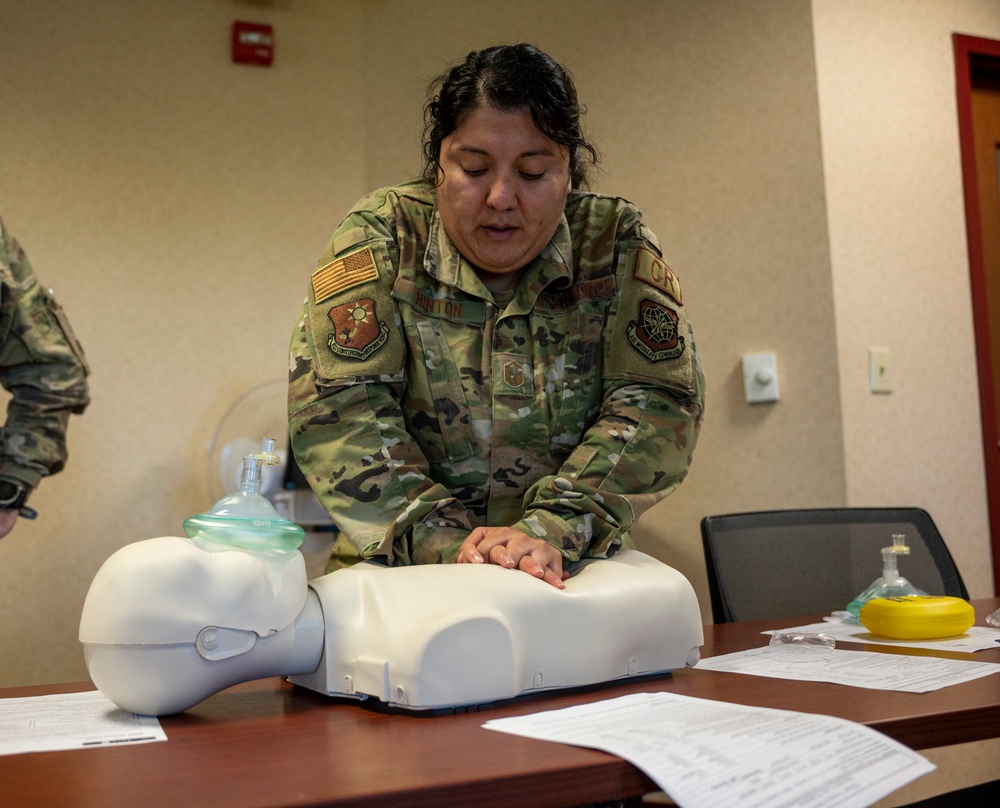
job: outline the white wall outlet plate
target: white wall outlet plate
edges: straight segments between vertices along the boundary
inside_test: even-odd
[[[758,403],[779,401],[779,389],[776,356],[774,352],[745,354],[742,359],[745,396],[748,403]]]

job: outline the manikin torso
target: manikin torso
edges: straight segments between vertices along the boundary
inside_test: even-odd
[[[389,568],[370,561],[307,581],[303,558],[297,550],[248,550],[195,538],[162,537],[127,545],[108,559],[93,581],[82,612],[80,634],[91,679],[110,700],[133,713],[162,715],[182,711],[231,684],[282,674],[300,685],[334,696],[375,699],[409,709],[439,709],[510,698],[523,693],[589,684],[666,671],[696,663],[703,638],[700,612],[692,587],[679,572],[633,549],[578,564],[562,591],[525,574],[491,565],[436,565]]]

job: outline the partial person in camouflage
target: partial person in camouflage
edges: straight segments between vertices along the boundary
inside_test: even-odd
[[[622,199],[585,192],[587,169],[598,157],[580,131],[580,110],[572,80],[550,57],[528,44],[477,51],[436,81],[426,110],[424,178],[375,192],[358,203],[334,234],[313,278],[290,348],[289,427],[296,460],[356,558],[384,558],[390,563],[493,563],[525,571],[561,588],[572,563],[584,557],[605,557],[630,544],[627,532],[638,516],[673,491],[687,475],[702,421],[704,381],[678,282],[637,208]]]
[[[0,433],[0,539],[11,531],[19,516],[34,517],[35,512],[26,505],[27,498],[43,477],[61,471],[67,458],[66,433],[70,413],[83,413],[89,402],[87,378],[89,371],[83,352],[51,290],[40,285],[23,250],[0,222],[0,383],[10,394],[6,421]]]

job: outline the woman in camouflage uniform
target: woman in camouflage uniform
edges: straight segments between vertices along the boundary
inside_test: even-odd
[[[598,157],[580,130],[580,110],[572,80],[559,64],[531,45],[516,45],[476,51],[437,80],[426,110],[424,178],[373,193],[358,203],[335,232],[315,273],[291,345],[289,405],[291,439],[297,462],[357,557],[386,559],[390,563],[493,563],[522,570],[560,588],[574,560],[609,555],[629,543],[627,531],[641,513],[673,491],[686,476],[700,427],[704,384],[678,281],[638,210],[624,199],[585,192],[587,169]]]

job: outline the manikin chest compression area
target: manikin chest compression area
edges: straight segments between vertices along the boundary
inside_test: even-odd
[[[291,537],[298,528],[258,501],[245,472],[242,499],[225,498],[209,513],[185,521],[190,537],[160,537],[130,544],[110,556],[94,578],[83,609],[79,635],[94,685],[120,707],[140,714],[161,715],[182,711],[233,684],[270,676],[289,676],[294,683],[333,696],[368,699],[414,710],[441,709],[506,699],[525,693],[592,684],[667,671],[696,664],[703,639],[700,611],[691,584],[675,570],[640,552],[625,549],[611,558],[581,561],[561,591],[528,575],[493,565],[441,565],[390,567],[369,561],[307,581],[304,561]],[[245,522],[243,505],[255,511]]]

